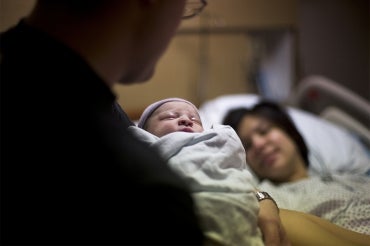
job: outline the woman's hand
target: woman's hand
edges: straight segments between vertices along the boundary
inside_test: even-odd
[[[263,235],[263,239],[266,246],[273,246],[277,245],[282,246],[289,246],[291,245],[281,221],[279,214],[279,209],[271,199],[265,199],[259,202],[260,206],[258,217],[258,225]]]

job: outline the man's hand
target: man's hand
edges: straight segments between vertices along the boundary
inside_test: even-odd
[[[273,201],[268,199],[266,199],[259,202],[260,206],[258,217],[258,225],[263,235],[263,239],[266,246],[273,246],[277,245],[282,246],[290,246],[291,244],[288,239],[287,235],[280,219],[279,210]]]

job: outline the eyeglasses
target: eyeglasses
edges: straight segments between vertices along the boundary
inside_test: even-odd
[[[188,19],[193,17],[199,15],[207,4],[207,1],[205,0],[188,0],[185,7],[182,19]]]

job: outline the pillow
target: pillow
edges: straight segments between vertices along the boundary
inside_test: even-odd
[[[321,176],[329,176],[333,173],[348,173],[365,174],[370,171],[370,157],[365,146],[348,131],[344,128],[334,124],[311,113],[292,107],[288,107],[287,110],[305,140],[309,150],[310,171]],[[205,127],[209,127],[214,123],[220,124],[225,116],[228,110],[239,107],[250,107],[257,103],[261,98],[257,95],[253,94],[232,94],[218,97],[212,100],[207,101],[198,108]]]

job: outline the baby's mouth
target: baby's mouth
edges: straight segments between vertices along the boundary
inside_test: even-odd
[[[193,129],[189,127],[186,127],[182,129],[179,131],[188,132],[194,132]]]

